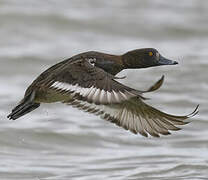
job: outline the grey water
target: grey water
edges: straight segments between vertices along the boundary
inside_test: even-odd
[[[83,1],[79,0],[44,0],[0,0],[0,180],[100,180],[104,179],[117,180],[137,180],[141,179],[150,180],[160,179],[164,180],[187,179],[208,179],[208,29],[208,0],[190,0],[170,1],[156,0],[126,1],[118,0],[110,1],[88,0]],[[114,54],[122,54],[129,50],[145,47],[155,47],[163,56],[180,62],[175,66],[167,66],[138,70],[125,70],[118,75],[127,75],[121,82],[131,87],[143,90],[151,85],[163,75],[165,75],[165,82],[159,91],[144,95],[152,99],[146,102],[166,112],[179,115],[189,114],[200,103],[200,111],[198,115],[191,119],[189,124],[184,126],[182,130],[160,138],[145,138],[139,135],[135,135],[95,116],[77,110],[59,103],[42,105],[39,109],[15,121],[9,121],[6,117],[11,110],[23,96],[26,88],[40,73],[54,64],[78,53],[93,50]]]

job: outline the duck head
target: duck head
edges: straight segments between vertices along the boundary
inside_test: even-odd
[[[128,52],[122,55],[122,60],[125,68],[144,68],[157,66],[166,65],[175,65],[179,63],[176,61],[171,60],[167,59],[160,54],[156,49],[152,48],[145,48],[143,49],[138,49],[131,51]]]

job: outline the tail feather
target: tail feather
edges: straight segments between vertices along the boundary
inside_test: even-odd
[[[36,103],[33,101],[35,96],[35,92],[30,93],[29,95],[25,96],[23,100],[17,105],[7,117],[8,118],[14,120],[15,120],[24,115],[39,107],[40,105],[40,103]]]

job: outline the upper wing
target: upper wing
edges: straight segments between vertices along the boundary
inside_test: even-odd
[[[119,103],[127,100],[133,97],[139,97],[143,99],[142,95],[142,91],[139,91],[126,86],[116,81],[118,78],[112,75],[97,67],[95,67],[89,63],[88,59],[79,59],[77,60],[65,65],[62,69],[57,72],[52,73],[52,74],[42,81],[38,82],[37,86],[44,90],[50,89],[60,94],[67,95],[67,94],[72,95],[78,99],[84,100],[88,102],[92,102],[96,104],[106,104]]]
[[[134,97],[129,100],[122,102],[118,104],[104,105],[97,105],[78,100],[73,100],[66,103],[84,111],[92,113],[96,115],[100,115],[104,119],[120,126],[127,130],[129,130],[135,134],[139,133],[144,136],[148,137],[148,134],[155,137],[159,137],[160,134],[165,135],[170,134],[169,130],[175,131],[180,129],[177,125],[183,125],[189,123],[183,121],[193,116],[198,113],[198,105],[196,108],[191,114],[184,116],[177,116],[168,114],[158,110],[153,107],[148,105],[141,100],[137,97]]]
[[[169,130],[179,130],[178,125],[186,124],[185,119],[195,115],[198,111],[198,106],[193,113],[187,116],[174,116],[160,111],[146,104],[142,101],[143,97],[141,96],[143,92],[150,92],[156,90],[162,85],[164,77],[163,77],[146,91],[139,91],[128,87],[116,81],[117,78],[101,69],[93,66],[87,59],[78,59],[62,65],[58,69],[54,69],[52,73],[48,73],[48,76],[39,81],[36,81],[36,86],[47,93],[48,90],[52,90],[60,95],[68,96],[75,96],[69,101],[64,102],[75,107],[101,116],[101,117],[135,133],[139,133],[146,137],[149,134],[157,137],[161,134],[165,135],[169,134]]]

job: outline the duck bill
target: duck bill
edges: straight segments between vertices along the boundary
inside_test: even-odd
[[[159,67],[161,65],[175,65],[179,63],[176,61],[171,60],[167,59],[160,55],[160,58],[158,62]]]

